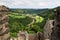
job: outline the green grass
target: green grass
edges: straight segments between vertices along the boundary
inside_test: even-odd
[[[43,32],[43,26],[42,28],[43,25],[40,26],[41,23],[43,23],[44,18],[39,16],[39,19],[36,15],[35,17],[36,21],[35,20],[34,25],[33,23],[29,29],[28,23],[29,25],[33,20],[34,19],[28,16],[25,15],[27,14],[23,15],[19,13],[16,13],[10,12],[9,16],[10,18],[9,19],[10,31],[12,37],[16,37],[16,34],[21,30],[25,30],[29,33],[37,33],[39,31]],[[18,14],[19,14],[19,15],[18,16]]]
[[[36,23],[41,22],[45,19],[44,18],[40,16],[36,16]]]
[[[21,16],[17,15],[18,16],[9,14],[10,17],[17,18],[26,18],[26,16],[22,16],[21,14]]]

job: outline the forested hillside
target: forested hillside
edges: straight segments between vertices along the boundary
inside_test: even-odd
[[[9,15],[10,19],[9,18],[10,22],[9,20],[10,28],[11,36],[12,36],[16,37],[17,33],[21,30],[27,31],[29,33],[37,33],[38,31],[43,32],[44,31],[43,28],[48,18],[49,19],[54,19],[55,16],[53,10],[55,9],[10,9]],[[59,8],[58,6],[57,8]]]

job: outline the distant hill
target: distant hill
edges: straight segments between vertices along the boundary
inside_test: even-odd
[[[57,7],[52,9],[48,9],[48,10],[43,12],[37,15],[44,16],[42,17],[49,19],[47,18],[52,19],[54,19],[55,18],[54,9],[56,9],[60,10],[60,6]]]
[[[22,14],[36,14],[45,18],[49,18],[55,15],[53,14],[54,12],[53,11],[54,7],[53,9],[10,9],[10,13],[11,12]],[[50,18],[53,19],[55,18]],[[59,8],[58,6],[57,8]]]
[[[10,33],[11,33],[11,36],[16,36],[17,33],[18,33],[18,31],[19,31],[23,29],[23,30],[26,30],[28,33],[37,33],[38,31],[43,32],[44,31],[43,29],[47,19],[49,18],[49,19],[54,19],[55,18],[54,11],[53,11],[55,8],[52,9],[10,9],[10,13],[9,13],[9,16],[10,18],[9,19],[10,21],[9,21],[9,25],[10,25]],[[56,7],[57,9],[60,9],[60,7]],[[43,19],[43,21],[41,22],[40,21]],[[29,24],[31,24],[30,26]],[[39,18],[42,18],[42,19]],[[35,17],[33,18],[33,17]],[[33,23],[33,24],[32,24]],[[29,26],[28,25],[29,25]]]
[[[13,12],[17,13],[15,12],[20,13],[26,13],[27,15],[27,13],[31,14],[35,13],[33,14],[39,14],[48,10],[50,9],[10,9],[11,12]]]

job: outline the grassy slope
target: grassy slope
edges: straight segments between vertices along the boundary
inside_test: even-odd
[[[34,10],[30,9],[29,11],[29,9],[27,10],[23,9],[25,10],[20,9],[22,10],[19,9],[15,10],[17,9],[13,9],[13,11],[12,9],[9,15],[10,16],[10,20],[9,24],[10,22],[11,34],[12,36],[16,36],[16,34],[19,30],[23,30],[22,29],[27,31],[29,33],[35,33],[39,31],[41,31],[42,33],[43,29],[43,28],[47,19],[49,18],[50,19],[54,19],[55,16],[53,10],[55,9],[43,10],[44,11],[38,10]],[[26,14],[35,14],[33,13],[37,14],[34,16],[36,17],[36,15],[39,15],[39,16],[40,17],[35,19],[35,23],[32,25],[31,26],[33,27],[28,27],[27,25],[33,21],[33,18],[27,16],[24,15]],[[41,15],[43,19],[44,18],[42,22],[39,21],[42,20],[38,18],[40,18]],[[20,14],[24,14],[23,16]],[[58,9],[60,8],[58,7],[57,7]]]
[[[9,20],[10,28],[10,32],[12,37],[13,35],[15,37],[18,32],[18,31],[23,30],[25,30],[29,33],[35,33],[39,31],[43,31],[43,29],[44,28],[40,27],[40,22],[41,22],[43,17],[41,17],[42,18],[40,19],[40,16],[39,15],[39,19],[36,18],[37,19],[34,19],[35,20],[34,24],[32,24],[30,28],[29,26],[27,25],[33,21],[33,19],[34,18],[32,18],[28,16],[25,15],[27,14],[23,15],[22,15],[19,13],[10,12],[9,16],[10,18],[9,17],[10,22]],[[39,22],[36,23],[37,20]],[[35,17],[37,16],[33,16]],[[40,21],[38,20],[40,20],[41,21]]]

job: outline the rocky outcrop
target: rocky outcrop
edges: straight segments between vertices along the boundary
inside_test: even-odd
[[[56,10],[54,11],[55,13],[55,17],[56,15],[55,20],[54,26],[51,36],[51,40],[60,40],[60,10],[56,9],[58,10],[54,9]]]
[[[27,31],[19,31],[18,36],[18,38],[16,39],[21,40],[43,40],[43,33],[41,32],[34,33],[32,34],[28,34]],[[12,40],[14,39],[15,40],[13,37]]]
[[[28,40],[28,33],[25,31],[19,31],[18,36],[18,40]]]
[[[37,40],[43,40],[43,32],[37,32]]]
[[[44,27],[44,40],[50,40],[51,38],[52,28],[53,30],[54,24],[54,20],[50,20],[48,19]]]
[[[8,13],[9,9],[8,8],[4,6],[0,6],[0,40],[8,40],[10,37],[9,29],[9,25],[8,21],[9,21]]]
[[[29,34],[29,40],[37,40],[37,35],[35,34]]]

